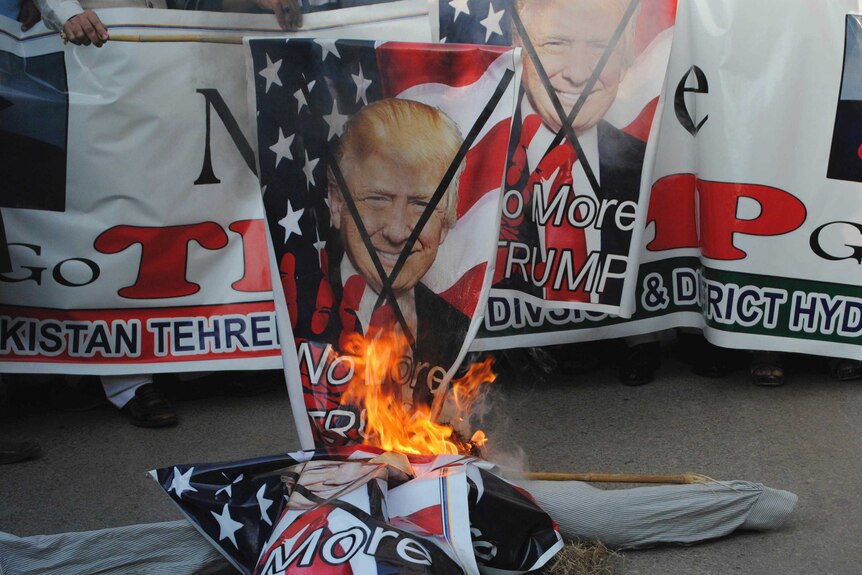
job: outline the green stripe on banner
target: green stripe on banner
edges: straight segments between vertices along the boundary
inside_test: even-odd
[[[700,288],[704,317],[711,328],[729,332],[765,335],[859,345],[862,332],[862,287],[842,284],[707,269],[703,270]]]
[[[480,338],[491,338],[542,333],[549,333],[598,328],[622,323],[664,316],[680,312],[697,312],[701,309],[698,300],[699,273],[700,263],[698,257],[680,257],[642,264],[639,269],[639,276],[636,293],[637,307],[635,314],[629,320],[594,311],[541,307],[526,299],[503,292],[491,292],[486,309],[486,317],[478,336]]]

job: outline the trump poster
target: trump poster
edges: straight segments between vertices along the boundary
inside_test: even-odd
[[[402,344],[384,378],[406,408],[439,405],[477,329],[490,283],[499,217],[500,191],[516,87],[517,57],[511,48],[318,40],[275,41],[250,39],[250,72],[254,83],[261,185],[289,323],[281,333],[292,333],[295,346],[284,345],[286,373],[298,425],[312,431],[315,444],[336,445],[360,441],[364,418],[361,404],[345,394],[356,373],[356,347],[394,337]]]
[[[625,317],[632,315],[641,234],[645,217],[657,125],[655,120],[671,42],[674,6],[634,0],[590,0],[441,2],[436,4],[438,34],[442,41],[516,46],[524,49],[523,72],[508,153],[498,252],[492,296],[510,306],[529,306],[535,315],[576,309],[611,313]]]

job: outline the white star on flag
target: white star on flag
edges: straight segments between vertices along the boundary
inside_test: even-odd
[[[322,52],[321,62],[325,61],[329,54],[333,54],[336,58],[340,59],[340,55],[334,40],[327,40],[315,39],[314,42],[321,46]]]
[[[268,54],[266,54],[267,66],[259,72],[259,75],[266,79],[265,93],[267,93],[271,86],[275,84],[281,87],[282,83],[279,75],[279,71],[282,64],[282,60],[277,60],[272,62]]]
[[[215,496],[218,496],[220,492],[225,492],[228,497],[232,497],[232,485],[239,482],[243,479],[243,474],[240,474],[239,476],[226,486],[220,489],[215,492]]]
[[[174,475],[170,486],[168,490],[169,493],[172,489],[178,497],[181,497],[184,492],[188,491],[197,492],[198,490],[190,485],[190,479],[195,468],[190,468],[183,474],[180,473],[177,467],[174,467]]]
[[[297,113],[301,112],[303,107],[307,105],[305,95],[302,89],[295,91],[294,96],[298,103]],[[317,81],[313,80],[307,85],[307,90],[309,94],[310,94],[316,82]]]
[[[316,184],[315,183],[313,172],[315,168],[319,161],[319,159],[309,158],[306,149],[304,152],[305,162],[303,166],[303,172],[307,181],[307,189],[309,189]]]
[[[285,229],[285,244],[293,233],[295,233],[299,236],[303,236],[299,225],[299,221],[305,209],[294,211],[289,200],[288,199],[287,214],[278,223]]]
[[[458,16],[461,14],[470,15],[470,12],[468,4],[468,0],[451,0],[448,4],[456,11],[454,16],[453,21],[457,20]]]
[[[269,526],[273,525],[266,511],[273,505],[273,501],[265,498],[264,496],[266,488],[266,485],[262,485],[256,494],[256,498],[261,512],[261,520],[265,521]]]
[[[333,104],[332,113],[327,115],[325,113],[323,116],[329,127],[329,131],[327,140],[331,140],[335,136],[339,136],[343,133],[344,125],[348,119],[348,116],[340,113],[337,100],[333,99]]]
[[[480,22],[482,26],[486,28],[486,42],[489,40],[493,33],[495,33],[502,36],[503,32],[500,26],[500,21],[505,13],[505,8],[497,12],[494,11],[493,4],[489,1],[489,11],[487,17]]]
[[[353,80],[356,85],[357,91],[355,102],[358,103],[361,99],[364,104],[368,105],[366,90],[372,83],[372,81],[365,78],[360,63],[359,68],[359,75],[350,74]]]
[[[226,539],[229,539],[238,550],[238,547],[235,536],[236,531],[243,527],[243,524],[232,519],[227,504],[225,504],[222,513],[218,514],[212,511],[211,513],[218,523],[220,528],[219,541]]]
[[[276,169],[283,158],[287,158],[289,161],[293,159],[292,153],[290,147],[294,139],[295,135],[285,136],[284,132],[279,127],[279,137],[277,142],[268,148],[276,154],[275,167]]]

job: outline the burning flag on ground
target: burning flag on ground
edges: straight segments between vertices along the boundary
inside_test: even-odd
[[[542,567],[564,544],[551,518],[523,491],[492,473],[493,466],[474,457],[458,455],[405,456],[370,447],[345,447],[253,459],[227,464],[179,466],[151,472],[189,519],[242,573],[260,575],[305,572],[333,574],[476,574],[488,567],[499,573],[521,573]]]

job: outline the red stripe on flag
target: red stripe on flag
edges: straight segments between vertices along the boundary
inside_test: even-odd
[[[454,44],[438,45],[411,43],[385,43],[376,50],[379,71],[385,97],[393,97],[418,84],[437,83],[457,87],[470,85],[479,80],[493,62],[510,48],[506,47],[463,45]]]
[[[441,513],[440,505],[434,505],[420,510],[403,518],[412,524],[424,530],[426,533],[436,535],[443,533],[443,523]]]
[[[506,161],[506,154],[501,152],[507,149],[511,120],[506,118],[495,126],[478,142],[469,150],[466,156],[466,164],[460,180],[457,213],[459,218],[466,214],[487,192],[498,189],[501,185]]]
[[[647,141],[657,107],[659,98],[657,96],[645,106],[636,119],[623,129],[624,132],[645,142]]]
[[[483,282],[487,265],[485,262],[475,266],[462,275],[456,283],[439,295],[456,308],[468,317],[472,317],[477,305],[478,295],[482,287]]]
[[[677,0],[641,0],[641,6],[635,26],[635,55],[640,54],[655,38],[661,32],[674,25],[677,11]]]

